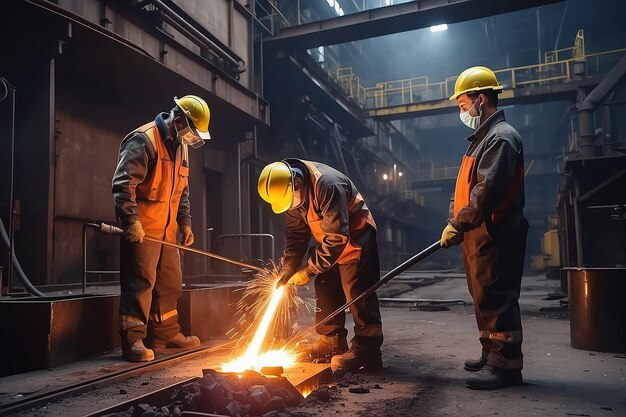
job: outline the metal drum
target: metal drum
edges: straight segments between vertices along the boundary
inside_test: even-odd
[[[573,267],[564,269],[568,271],[569,289],[571,341],[571,346],[578,349],[606,352],[617,352],[626,353],[626,304],[625,300],[626,292],[626,268],[584,268]]]

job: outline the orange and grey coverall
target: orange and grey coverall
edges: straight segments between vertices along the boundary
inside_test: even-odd
[[[350,179],[338,171],[324,164],[296,159],[284,160],[293,167],[300,168],[304,174],[303,204],[286,212],[287,224],[286,234],[285,267],[294,273],[298,268],[307,250],[311,235],[317,244],[306,266],[310,275],[316,275],[315,284],[318,311],[315,316],[317,321],[323,319],[342,305],[363,293],[380,279],[380,270],[376,237],[376,224],[360,193]],[[377,296],[373,295],[350,307],[354,322],[355,336],[351,343],[355,348],[378,350],[383,342],[381,318]],[[317,326],[317,331],[320,335],[346,337],[345,314],[340,314],[331,321]]]
[[[454,193],[451,199],[449,221],[456,229],[465,232],[462,247],[463,259],[470,293],[473,297],[483,356],[490,365],[505,369],[521,369],[523,365],[522,345],[522,329],[519,302],[520,290],[525,254],[528,224],[523,215],[524,198],[524,164],[522,140],[517,131],[505,121],[504,112],[499,110],[488,118],[468,139],[470,144],[463,158]]]
[[[117,216],[123,227],[134,221],[140,220],[147,236],[176,243],[178,224],[191,224],[188,194],[188,182],[189,166],[186,147],[174,141],[170,136],[166,122],[169,114],[161,113],[151,122],[128,134],[121,143],[118,164],[113,177],[112,188]],[[120,249],[120,280],[121,284],[120,317],[120,331],[123,343],[129,344],[148,335],[153,342],[167,344],[179,331],[177,301],[181,293],[182,277],[179,252],[174,248],[151,242],[132,243],[122,238]]]

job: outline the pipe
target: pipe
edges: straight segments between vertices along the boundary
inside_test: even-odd
[[[14,243],[14,171],[15,149],[15,112],[16,108],[15,104],[16,100],[16,89],[9,81],[4,78],[0,78],[0,83],[3,84],[6,90],[6,94],[0,100],[2,101],[11,93],[11,127],[10,150],[10,183],[9,200],[8,251],[9,260],[8,278],[7,280],[9,293],[11,289],[14,273],[13,262],[11,261],[13,257]]]
[[[215,254],[169,242],[151,237],[147,236],[144,236],[143,240],[151,242],[157,243],[198,254],[219,260],[246,268],[254,270],[258,272],[262,272],[266,271],[262,268]],[[104,223],[86,223],[85,226],[90,227],[105,234],[116,236],[121,236],[123,232],[121,228]]]
[[[7,97],[10,91],[12,97],[11,130],[10,180],[9,205],[10,210],[9,217],[9,230],[8,234],[0,217],[0,233],[2,238],[2,242],[8,247],[9,262],[8,279],[8,286],[10,292],[11,284],[13,279],[14,271],[17,271],[18,277],[28,292],[36,296],[45,296],[45,294],[36,289],[33,284],[29,281],[19,263],[15,254],[14,247],[14,164],[15,122],[15,94],[16,90],[14,86],[9,83],[6,79],[0,77],[0,81],[6,89],[6,95],[0,99],[1,102]]]
[[[379,302],[384,303],[412,303],[417,304],[421,303],[438,304],[438,305],[445,304],[458,304],[466,306],[469,304],[463,300],[459,299],[428,299],[406,298],[379,298]]]
[[[626,55],[620,59],[620,60],[603,79],[584,99],[579,109],[580,141],[580,150],[583,157],[590,157],[597,156],[598,152],[597,146],[595,142],[596,140],[594,121],[594,110],[616,86],[626,74]]]
[[[41,297],[46,295],[38,290],[34,286],[26,276],[16,256],[15,251],[11,252],[11,258],[12,258],[9,262],[14,265],[18,277],[24,286],[24,287],[30,294]],[[0,218],[0,234],[2,238],[2,242],[8,247],[9,245],[9,241],[6,230],[3,223]]]
[[[160,0],[152,0],[152,3],[162,11],[167,16],[184,29],[184,31],[189,33],[197,40],[201,41],[203,46],[207,47],[218,53],[218,55],[236,67],[238,72],[241,73],[246,71],[245,67],[245,63],[240,57],[234,57],[211,40],[179,15],[162,1]]]

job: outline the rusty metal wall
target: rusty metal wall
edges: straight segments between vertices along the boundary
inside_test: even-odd
[[[168,44],[133,21],[106,7],[99,1],[58,1],[60,5],[95,23],[99,23],[103,12],[113,23],[107,27],[127,40],[120,40],[73,18],[16,0],[3,3],[4,19],[0,34],[10,41],[4,59],[0,60],[0,74],[15,83],[18,89],[16,169],[16,198],[20,199],[22,212],[21,229],[16,234],[16,250],[29,278],[36,284],[81,282],[81,224],[92,219],[114,220],[111,179],[117,160],[119,143],[127,132],[153,119],[158,112],[171,110],[173,95],[195,94],[205,97],[212,110],[212,143],[198,150],[191,150],[191,206],[197,247],[205,247],[206,227],[216,227],[222,233],[240,233],[242,221],[239,175],[239,143],[253,126],[266,123],[269,117],[266,104],[244,86],[213,71],[200,57],[176,44]],[[88,264],[95,269],[118,269],[117,239],[96,236],[90,233]],[[185,259],[186,274],[200,273],[206,263],[196,256]],[[230,42],[239,54],[247,53],[242,39],[231,38]],[[209,201],[216,201],[222,213],[208,213]],[[9,204],[4,181],[1,206]],[[242,23],[235,13],[231,30]],[[40,2],[47,7],[56,7],[52,3]],[[213,13],[212,7],[206,7],[205,13]],[[10,14],[14,22],[10,24],[6,19]],[[6,163],[1,172],[6,177]],[[128,45],[131,41],[140,50]],[[34,49],[30,42],[40,45]],[[217,225],[213,216],[220,218]]]

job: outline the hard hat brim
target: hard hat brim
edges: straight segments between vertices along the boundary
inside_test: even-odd
[[[449,99],[449,101],[452,101],[456,99],[460,96],[465,93],[483,91],[487,90],[491,90],[499,94],[503,91],[503,87],[501,86],[489,86],[487,87],[477,87],[469,89],[453,94]]]
[[[194,126],[194,128],[199,137],[204,140],[210,140],[211,138],[211,137],[208,131],[204,132],[200,131],[199,129]]]

